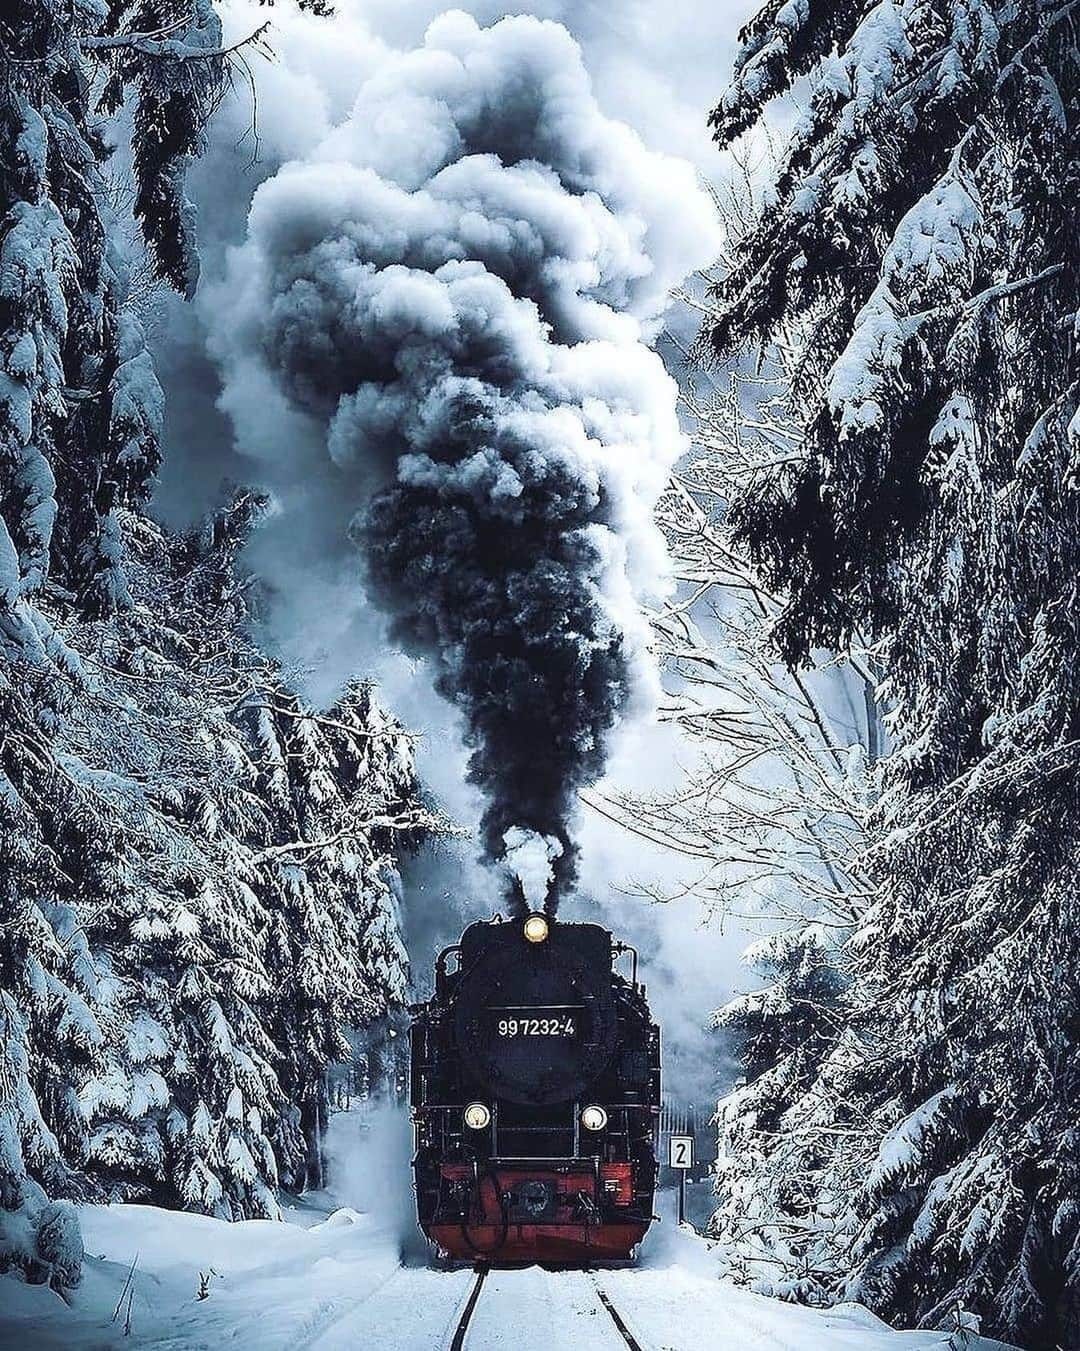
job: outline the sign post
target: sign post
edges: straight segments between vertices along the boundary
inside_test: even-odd
[[[679,1172],[678,1207],[677,1218],[679,1226],[685,1222],[685,1187],[686,1171],[693,1167],[694,1147],[694,1137],[689,1135],[670,1135],[669,1140],[669,1166]]]

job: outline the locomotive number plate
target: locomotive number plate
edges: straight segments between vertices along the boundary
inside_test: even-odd
[[[490,1030],[496,1037],[509,1039],[530,1038],[555,1038],[578,1039],[582,1033],[584,1009],[580,1006],[570,1007],[554,1008],[532,1008],[494,1007],[487,1010]]]
[[[496,1027],[497,1034],[501,1036],[559,1036],[574,1037],[576,1033],[575,1021],[571,1016],[563,1018],[506,1018],[497,1020]]]

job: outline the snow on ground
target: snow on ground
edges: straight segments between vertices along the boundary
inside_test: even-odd
[[[0,1276],[0,1348],[22,1351],[100,1351],[150,1347],[166,1351],[441,1351],[448,1346],[475,1279],[470,1271],[433,1269],[411,1218],[408,1164],[409,1133],[402,1113],[344,1114],[331,1125],[330,1150],[341,1184],[337,1195],[313,1194],[285,1209],[286,1222],[252,1221],[236,1224],[139,1205],[89,1206],[80,1210],[87,1256],[83,1284],[65,1302],[49,1290]],[[651,1229],[638,1267],[594,1273],[532,1269],[494,1271],[485,1282],[462,1351],[626,1351],[624,1344],[596,1291],[603,1288],[644,1351],[960,1351],[961,1342],[945,1333],[896,1333],[855,1305],[819,1312],[765,1299],[722,1282],[711,1245],[674,1223],[674,1192],[658,1197],[663,1221]],[[1000,1344],[969,1337],[962,1351],[989,1351]],[[133,1262],[129,1335],[126,1289]]]
[[[600,1282],[637,1342],[652,1351],[804,1351],[991,1351],[1004,1345],[989,1339],[939,1332],[896,1332],[859,1305],[841,1305],[829,1310],[814,1310],[753,1294],[719,1278],[712,1246],[687,1227],[674,1224],[674,1191],[658,1197],[666,1221],[652,1230],[637,1268],[604,1272]]]
[[[82,1213],[88,1258],[84,1282],[67,1306],[49,1290],[0,1277],[0,1346],[14,1348],[167,1348],[188,1351],[228,1346],[256,1351],[367,1351],[433,1351],[447,1346],[474,1279],[468,1270],[445,1272],[419,1264],[401,1265],[397,1235],[348,1207],[327,1215],[309,1207],[291,1209],[284,1225],[262,1220],[235,1224],[141,1206],[86,1207]],[[667,1224],[656,1227],[639,1268],[598,1273],[511,1270],[492,1272],[480,1297],[465,1344],[466,1351],[560,1351],[626,1351],[596,1292],[597,1282],[606,1292],[645,1351],[695,1351],[722,1346],[727,1351],[942,1351],[959,1346],[944,1333],[895,1333],[854,1305],[821,1313],[768,1300],[720,1282],[709,1246],[689,1232]],[[124,1336],[125,1310],[112,1317],[136,1256],[130,1335]],[[988,1351],[997,1344],[971,1339],[965,1351]],[[199,1299],[200,1273],[210,1273],[208,1297]]]
[[[0,1346],[15,1348],[115,1348],[148,1347],[190,1349],[232,1347],[272,1351],[386,1346],[398,1351],[428,1351],[445,1343],[471,1282],[470,1272],[445,1272],[401,1265],[396,1237],[357,1212],[343,1208],[325,1217],[290,1210],[287,1223],[252,1221],[235,1224],[147,1206],[85,1207],[81,1213],[87,1257],[83,1285],[71,1294],[69,1308],[47,1289],[0,1280]],[[113,1318],[133,1260],[137,1258],[129,1335],[125,1335],[126,1306]],[[207,1298],[197,1297],[203,1273],[210,1273]]]

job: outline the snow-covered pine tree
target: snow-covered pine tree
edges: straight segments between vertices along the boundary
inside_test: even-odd
[[[733,86],[713,117],[724,143],[760,119],[768,99],[803,79],[806,99],[765,205],[716,296],[720,312],[707,336],[719,356],[746,342],[800,344],[793,398],[806,428],[800,454],[758,475],[732,508],[742,539],[790,601],[778,629],[784,655],[795,663],[817,646],[839,648],[858,628],[884,640],[896,739],[873,864],[880,895],[852,942],[851,1035],[834,1077],[836,1146],[823,1197],[854,1184],[851,1216],[835,1229],[836,1291],[866,1299],[889,1317],[941,1325],[959,1302],[981,1314],[987,1330],[1033,1347],[1080,1344],[1080,992],[1074,977],[1080,952],[1076,881],[1080,867],[1080,602],[1080,458],[1077,453],[1078,127],[1080,123],[1080,9],[1058,0],[887,0],[846,5],[772,0],[747,28]]]
[[[128,599],[118,557],[117,506],[143,501],[156,462],[161,399],[137,321],[125,309],[124,261],[109,247],[107,211],[101,168],[108,151],[92,107],[98,66],[113,56],[90,56],[90,45],[107,28],[120,35],[124,10],[101,3],[59,4],[52,0],[20,0],[0,16],[0,613],[3,841],[0,851],[0,889],[3,932],[0,971],[4,1032],[0,1061],[1,1209],[0,1264],[68,1280],[79,1263],[57,1255],[70,1226],[48,1212],[40,1186],[25,1174],[70,1190],[70,1166],[83,1162],[88,1137],[75,1090],[103,1038],[87,1000],[95,994],[85,939],[67,898],[70,881],[20,790],[26,777],[49,771],[48,733],[79,672],[78,663],[37,604],[45,584],[71,592],[88,611],[105,613]],[[57,811],[67,799],[63,783],[50,786]]]
[[[714,1183],[717,1205],[709,1225],[710,1235],[719,1241],[729,1272],[765,1293],[817,1303],[825,1297],[830,1259],[829,1239],[823,1234],[823,1183],[834,1144],[825,1087],[842,1030],[845,978],[838,966],[834,935],[817,924],[789,927],[753,945],[744,956],[745,963],[763,980],[761,987],[728,1002],[714,1017],[714,1025],[727,1033],[731,1051],[743,1068],[744,1078],[717,1105],[718,1147]]]
[[[83,621],[68,602],[42,598],[49,623],[78,655],[82,686],[53,700],[49,735],[36,731],[33,754],[11,765],[13,824],[5,843],[27,857],[23,874],[7,873],[25,912],[22,928],[43,950],[35,960],[22,940],[12,946],[14,974],[3,972],[11,1020],[6,1046],[21,1155],[12,1166],[11,1201],[24,1171],[55,1188],[179,1205],[233,1218],[277,1215],[276,1186],[319,1183],[319,1135],[325,1123],[327,1069],[348,1052],[346,1030],[376,1020],[405,995],[405,962],[395,913],[397,851],[434,821],[416,801],[410,738],[379,709],[370,687],[354,686],[325,714],[302,704],[245,635],[251,585],[234,574],[235,553],[259,507],[248,493],[194,535],[173,541],[147,520],[123,514],[131,608],[119,616]]]
[[[120,824],[123,866],[84,914],[90,945],[106,964],[126,1034],[101,1075],[87,1077],[80,1092],[91,1122],[90,1169],[119,1192],[235,1217],[276,1214],[275,1184],[318,1185],[328,1065],[348,1055],[346,1029],[367,1024],[404,996],[405,960],[396,926],[396,851],[434,821],[416,802],[410,738],[380,710],[368,686],[351,687],[325,714],[308,707],[287,689],[278,670],[244,638],[250,585],[234,576],[233,559],[257,504],[243,494],[196,536],[173,543],[147,522],[132,522],[129,573],[135,607],[129,615],[66,630],[86,663],[109,678],[70,710],[54,741]]]
[[[0,808],[0,1267],[66,1285],[77,1279],[80,1253],[73,1210],[46,1194],[135,1196],[233,1217],[276,1214],[278,1179],[303,1184],[318,1153],[327,1066],[345,1045],[344,1030],[383,1014],[404,992],[404,957],[396,929],[396,850],[432,821],[416,800],[409,739],[361,686],[324,714],[305,706],[249,638],[251,582],[236,576],[235,557],[261,506],[244,493],[191,537],[173,539],[140,514],[156,462],[163,399],[129,296],[121,202],[129,201],[161,278],[188,292],[198,267],[182,174],[224,77],[212,4],[23,1],[0,16]],[[113,192],[103,176],[122,100],[133,103],[132,194]]]
[[[193,210],[182,197],[183,173],[222,82],[222,61],[215,56],[221,32],[209,0],[181,6],[166,0],[134,6],[123,0],[66,5],[53,0],[19,0],[2,19],[0,123],[5,148],[0,169],[0,452],[2,460],[0,553],[18,559],[14,580],[5,573],[4,628],[18,628],[20,645],[35,645],[21,605],[49,578],[74,592],[87,610],[105,614],[126,603],[115,510],[144,503],[157,465],[162,399],[138,319],[125,308],[129,263],[109,242],[113,219],[102,166],[111,154],[103,115],[116,110],[130,89],[136,103],[134,154],[138,213],[163,276],[189,290],[198,271],[192,242]],[[149,42],[140,33],[169,34],[168,42]],[[153,27],[132,31],[136,19]]]
[[[346,1029],[365,1027],[404,996],[404,963],[389,886],[372,884],[381,871],[391,877],[400,834],[415,830],[420,820],[406,805],[412,790],[408,741],[374,701],[369,686],[351,686],[325,717],[304,708],[294,696],[279,694],[272,728],[266,724],[267,708],[259,708],[260,736],[275,765],[282,754],[290,770],[292,842],[277,856],[280,887],[274,917],[271,965],[278,983],[274,1018],[268,1028],[281,1053],[280,1082],[291,1100],[299,1103],[305,1160],[289,1169],[288,1183],[295,1188],[324,1185],[321,1144],[328,1113],[326,1067],[352,1056]],[[341,833],[340,813],[344,804],[365,821],[364,835]],[[398,793],[404,811],[388,810],[387,788]]]
[[[100,113],[113,113],[129,100],[132,105],[132,167],[135,190],[133,208],[160,276],[181,294],[191,298],[199,277],[195,205],[185,195],[185,176],[190,163],[203,150],[206,124],[224,89],[226,68],[221,51],[221,25],[211,0],[107,0],[109,14],[102,31],[88,38],[87,48],[108,64],[107,81],[98,105]]]
[[[47,732],[67,694],[67,678],[41,670],[33,661],[0,663],[0,958],[0,1272],[14,1266],[33,1278],[69,1284],[77,1278],[81,1251],[68,1217],[56,1225],[59,1212],[46,1195],[80,1196],[88,1190],[78,1171],[86,1161],[89,1142],[88,1124],[77,1095],[81,1081],[100,1069],[105,1036],[95,1010],[98,988],[87,940],[75,909],[72,880],[62,859],[50,845],[43,820],[25,790],[31,780],[44,786],[59,813],[74,806],[64,777],[56,775]],[[40,631],[49,635],[49,655],[77,672],[76,659],[44,618],[28,610]],[[72,1241],[57,1252],[55,1244],[67,1234]]]

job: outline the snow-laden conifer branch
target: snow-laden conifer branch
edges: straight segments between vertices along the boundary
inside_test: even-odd
[[[259,45],[271,27],[270,21],[262,24],[246,37],[226,46],[206,47],[191,44],[178,39],[158,36],[150,32],[89,35],[80,38],[79,43],[83,50],[89,52],[105,52],[128,51],[135,52],[142,56],[179,62],[220,60],[241,51],[245,48]]]

